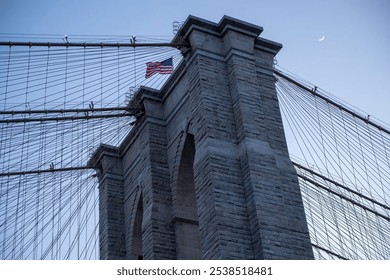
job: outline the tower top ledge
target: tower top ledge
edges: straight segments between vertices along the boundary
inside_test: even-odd
[[[256,40],[256,45],[266,47],[270,51],[275,54],[282,48],[282,44],[266,39],[259,37],[263,30],[264,29],[260,26],[253,24],[228,16],[224,15],[218,24],[192,15],[190,15],[186,20],[177,34],[173,40],[173,42],[178,42],[182,40],[188,40],[189,36],[193,30],[198,30],[218,36],[222,36],[229,30],[233,30],[237,32],[242,33],[255,38]]]

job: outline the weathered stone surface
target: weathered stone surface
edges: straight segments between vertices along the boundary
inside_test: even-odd
[[[312,259],[313,255],[297,178],[288,154],[275,87],[273,72],[273,60],[282,45],[259,37],[262,28],[226,16],[217,24],[194,17],[189,17],[174,40],[184,40],[191,44],[191,50],[160,92],[142,87],[136,97],[142,104],[144,113],[119,148],[109,156],[101,147],[95,154],[93,159],[100,167],[100,236],[101,258],[158,259],[185,259],[192,258],[215,259]],[[115,162],[110,167],[108,161]]]

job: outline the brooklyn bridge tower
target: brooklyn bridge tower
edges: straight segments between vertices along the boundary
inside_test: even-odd
[[[224,16],[218,24],[190,16],[180,29],[173,41],[188,43],[188,49],[183,49],[184,59],[160,91],[142,86],[129,104],[139,104],[138,117],[134,127],[123,142],[118,146],[101,145],[91,158],[90,164],[97,167],[99,181],[100,223],[100,259],[313,259],[313,254],[296,172],[289,158],[276,92],[273,70],[274,58],[282,46],[278,43],[259,37],[262,27]]]

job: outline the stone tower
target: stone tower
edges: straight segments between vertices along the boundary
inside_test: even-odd
[[[185,22],[174,41],[183,40],[189,43],[191,47],[184,59],[161,90],[157,91],[149,88],[141,88],[132,101],[141,103],[139,116],[133,129],[119,147],[101,145],[89,162],[97,168],[99,181],[100,203],[100,259],[313,259],[313,254],[297,176],[289,157],[276,93],[273,66],[274,57],[281,48],[280,44],[259,37],[262,27],[224,16],[218,24],[191,16]]]

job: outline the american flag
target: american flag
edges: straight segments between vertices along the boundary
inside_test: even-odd
[[[173,61],[172,57],[170,58],[165,60],[161,62],[147,62],[146,64],[147,66],[145,78],[148,78],[157,73],[164,74],[171,74],[173,71]]]

